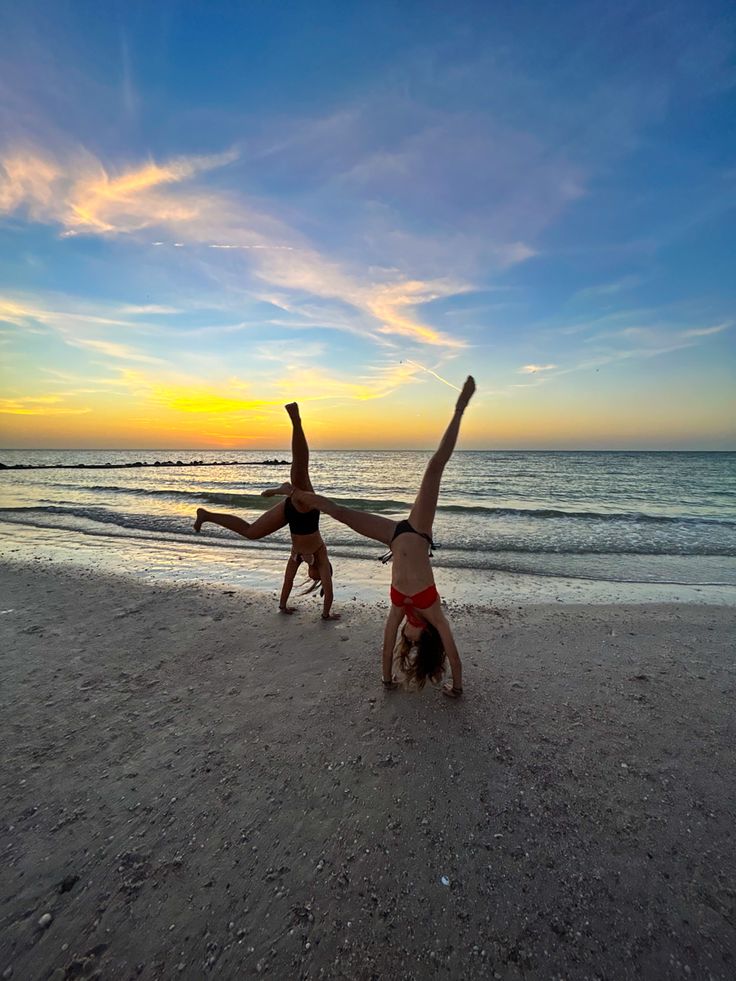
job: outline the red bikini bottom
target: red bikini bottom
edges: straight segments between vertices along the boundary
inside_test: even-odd
[[[414,611],[430,608],[439,597],[436,587],[433,583],[413,596],[404,594],[392,585],[390,591],[390,597],[393,604],[398,607],[403,607],[408,621],[413,627],[425,627],[426,621],[422,618],[418,618]]]

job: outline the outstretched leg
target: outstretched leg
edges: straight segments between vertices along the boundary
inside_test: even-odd
[[[298,404],[296,402],[287,404],[285,408],[292,422],[292,447],[291,484],[295,487],[308,491],[314,491],[309,475],[309,451],[300,416]]]
[[[367,512],[350,508],[340,505],[326,497],[314,493],[295,490],[292,499],[295,505],[306,510],[316,508],[344,524],[363,536],[380,542],[389,546],[396,525],[395,521]]]
[[[441,481],[444,469],[451,456],[456,444],[463,414],[475,390],[475,383],[473,377],[469,375],[458,398],[452,419],[443,436],[438,448],[429,461],[410,515],[409,520],[416,531],[431,535]]]
[[[234,532],[250,540],[257,540],[268,536],[286,525],[287,521],[285,514],[284,502],[280,502],[251,523],[235,515],[211,512],[202,508],[198,508],[193,530],[199,532],[202,525],[207,522],[211,522]]]

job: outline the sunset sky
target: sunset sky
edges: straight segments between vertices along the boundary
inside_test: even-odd
[[[479,395],[462,434],[464,448],[736,448],[736,10],[732,2],[500,3],[89,2],[55,2],[0,5],[0,447],[273,448],[288,444],[284,401],[299,400],[314,447],[424,447],[435,441],[466,373],[476,375]]]

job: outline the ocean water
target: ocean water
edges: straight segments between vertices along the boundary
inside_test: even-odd
[[[736,585],[736,453],[457,451],[446,469],[434,529],[436,566],[535,575],[616,582]],[[209,524],[200,537],[190,530],[196,507],[233,512],[251,520],[273,503],[260,497],[260,490],[289,478],[289,465],[257,466],[260,460],[289,457],[282,451],[38,451],[0,450],[1,464],[114,464],[144,462],[150,466],[125,469],[0,470],[0,530],[6,542],[16,533],[26,553],[47,533],[61,533],[68,547],[97,542],[125,562],[126,549],[167,545],[198,549],[203,569],[233,562],[234,550],[273,550],[286,554],[288,533],[283,531],[262,542],[251,543]],[[429,454],[425,451],[314,451],[310,460],[314,487],[345,504],[397,518],[407,516]],[[323,515],[322,531],[333,556],[375,562],[383,549]],[[156,460],[236,460],[235,466],[151,467]]]

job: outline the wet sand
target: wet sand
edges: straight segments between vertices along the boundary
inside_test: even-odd
[[[341,599],[342,622],[322,624],[313,598],[301,598],[299,615],[280,617],[270,597],[243,589],[148,583],[45,563],[0,565],[0,737],[3,746],[0,780],[0,976],[18,978],[400,978],[730,978],[735,974],[736,778],[734,609],[714,604],[455,606],[467,696],[454,703],[433,690],[385,693],[378,682],[382,606]]]

